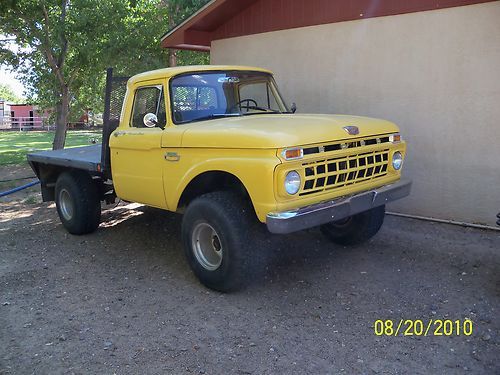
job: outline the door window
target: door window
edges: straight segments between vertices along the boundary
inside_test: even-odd
[[[158,120],[156,127],[164,128],[166,124],[166,112],[162,86],[148,86],[136,90],[134,100],[131,124],[132,127],[141,128],[145,128],[144,119],[144,115],[151,113],[156,115]]]

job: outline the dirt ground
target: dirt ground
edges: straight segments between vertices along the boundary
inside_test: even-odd
[[[29,183],[36,180],[36,176],[32,170],[28,165],[9,165],[5,166],[0,166],[0,193]],[[41,202],[41,197],[39,184],[35,186],[22,190],[14,194],[2,197],[0,197],[0,203],[14,202],[35,203]]]
[[[96,233],[85,236],[70,236],[60,224],[53,204],[39,203],[39,195],[27,203],[23,197],[0,203],[0,374],[281,374],[313,373],[318,374],[442,374],[447,373],[500,374],[500,326],[500,232],[486,231],[388,216],[381,232],[366,245],[348,248],[332,245],[315,229],[291,235],[255,238],[255,251],[261,272],[255,275],[245,290],[232,294],[222,294],[207,290],[196,281],[183,256],[180,240],[180,216],[136,205],[109,207],[104,213],[104,222]],[[469,336],[375,336],[373,323],[379,319],[423,319],[440,319],[473,320],[473,334]]]

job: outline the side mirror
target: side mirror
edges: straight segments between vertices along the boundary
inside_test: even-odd
[[[143,122],[146,127],[150,128],[154,127],[158,125],[158,120],[156,115],[152,113],[146,113],[148,114],[144,115]]]
[[[291,109],[290,107],[292,113],[295,113],[297,109],[297,106],[295,102],[294,101],[291,105]]]

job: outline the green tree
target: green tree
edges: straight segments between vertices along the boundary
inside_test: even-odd
[[[58,0],[0,0],[0,33],[14,37],[16,42],[21,47],[16,53],[0,45],[0,57],[18,70],[28,90],[28,96],[35,99],[41,107],[56,109],[56,131],[53,144],[53,149],[64,148],[67,121],[71,114],[75,117],[79,117],[83,108],[99,108],[102,104],[102,94],[104,82],[104,71],[107,66],[113,66],[118,74],[130,75],[143,71],[167,66],[168,52],[160,48],[159,38],[171,19],[180,19],[206,1],[199,0]]]
[[[13,103],[19,103],[23,100],[19,97],[18,97],[9,85],[0,83],[0,99],[2,99],[8,102]]]
[[[14,36],[18,45],[22,47],[17,53],[3,49],[2,54],[8,57],[8,61],[22,73],[32,95],[36,95],[41,104],[53,104],[56,110],[56,131],[53,144],[53,149],[64,148],[66,128],[71,100],[73,95],[78,92],[87,73],[95,67],[95,61],[91,51],[95,41],[100,42],[100,14],[113,14],[124,15],[120,2],[83,0],[45,0],[13,0],[2,3],[0,17],[0,31],[5,34]]]

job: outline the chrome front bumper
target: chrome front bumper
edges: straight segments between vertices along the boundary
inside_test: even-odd
[[[273,233],[285,234],[317,226],[342,219],[404,197],[410,194],[411,186],[411,180],[400,180],[400,181],[354,195],[346,196],[330,201],[324,202],[309,206],[303,207],[293,210],[268,214],[266,220],[268,230]]]

